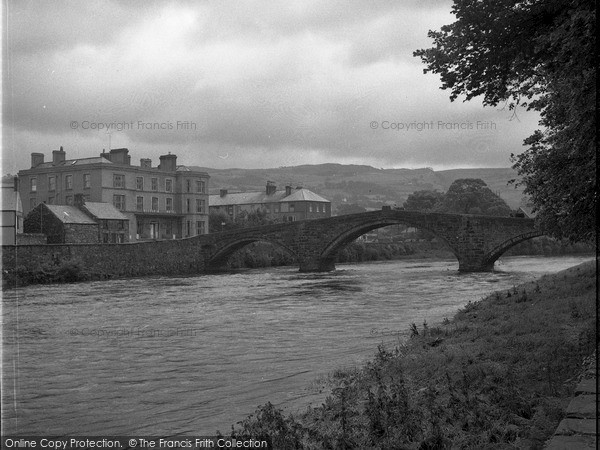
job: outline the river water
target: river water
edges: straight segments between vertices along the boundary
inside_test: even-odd
[[[495,290],[502,289],[581,263],[590,257],[513,257],[500,260],[494,273],[458,274],[456,261],[411,260],[342,265],[333,273],[303,274],[290,267],[191,277],[159,277],[57,285],[32,286],[3,293],[3,420],[4,434],[67,435],[141,435],[214,434],[217,429],[223,432],[268,401],[291,412],[322,402],[323,396],[315,380],[336,369],[358,365],[373,356],[380,342],[391,344],[407,336],[411,322],[433,324],[453,315],[457,309]]]

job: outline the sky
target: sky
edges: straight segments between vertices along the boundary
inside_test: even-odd
[[[49,161],[52,151],[64,147],[67,159],[97,156],[105,149],[127,147],[134,163],[150,157],[156,165],[160,154],[176,153],[179,164],[215,168],[267,168],[322,163],[365,164],[380,168],[407,168],[510,167],[510,154],[523,152],[523,140],[537,128],[538,114],[519,109],[516,116],[505,107],[483,107],[480,99],[450,101],[437,75],[423,73],[424,66],[412,51],[433,45],[426,32],[454,21],[449,0],[361,1],[135,1],[55,1],[7,0],[3,4],[2,174],[30,168],[31,152],[42,152]]]

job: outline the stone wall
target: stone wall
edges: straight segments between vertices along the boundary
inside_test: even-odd
[[[203,272],[205,266],[204,253],[201,243],[197,240],[178,240],[120,244],[65,244],[2,246],[2,257],[3,280],[12,282],[19,273],[46,272],[72,263],[79,265],[86,279],[97,279],[117,277],[129,277],[153,275],[164,275],[195,274]]]
[[[42,245],[47,244],[47,236],[42,233],[18,233],[17,236],[17,245]]]
[[[241,229],[183,239],[116,244],[57,244],[42,246],[3,246],[3,266],[4,280],[15,278],[14,273],[40,270],[47,273],[64,266],[79,268],[92,278],[195,274],[223,267],[231,253],[254,241],[265,241],[283,247],[296,257],[301,271],[333,271],[336,252],[363,233],[378,227],[402,223],[430,230],[446,242],[459,261],[459,271],[481,271],[492,270],[495,258],[516,242],[539,235],[532,220],[463,215],[433,214],[388,210],[322,219],[302,221]]]
[[[66,223],[62,225],[64,241],[65,244],[90,243],[97,243],[99,238],[98,230],[99,228],[98,224],[76,224]]]

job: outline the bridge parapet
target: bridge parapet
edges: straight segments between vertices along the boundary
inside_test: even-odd
[[[233,252],[254,241],[266,241],[283,248],[296,257],[301,271],[328,271],[334,269],[337,252],[361,235],[374,229],[396,224],[403,224],[427,230],[446,243],[459,261],[459,271],[492,271],[495,260],[511,246],[521,241],[542,234],[534,227],[534,221],[530,219],[436,213],[426,213],[415,211],[383,210],[328,218],[269,225],[265,226],[240,229],[196,237],[206,253],[207,267],[222,267]]]

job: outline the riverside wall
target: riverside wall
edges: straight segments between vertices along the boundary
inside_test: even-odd
[[[197,240],[186,239],[169,241],[154,241],[139,243],[115,244],[62,244],[2,246],[2,263],[3,281],[14,279],[15,275],[20,273],[43,272],[72,263],[78,265],[90,279],[155,275],[195,274],[205,270],[205,253],[202,243]]]

